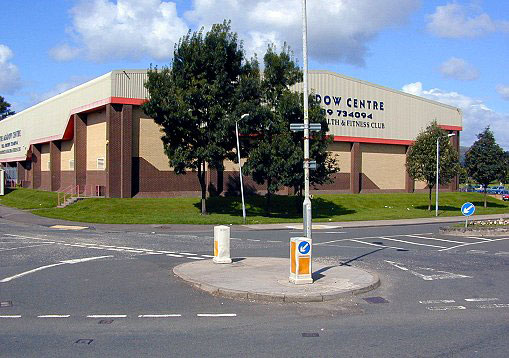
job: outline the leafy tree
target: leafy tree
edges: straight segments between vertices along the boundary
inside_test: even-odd
[[[163,133],[162,140],[170,165],[174,167],[177,174],[185,174],[187,170],[196,171],[201,188],[201,213],[206,214],[206,188],[205,172],[206,164],[219,170],[223,170],[223,159],[234,156],[232,150],[235,145],[235,118],[233,114],[242,97],[243,77],[251,75],[258,65],[245,61],[242,43],[238,42],[237,34],[231,32],[230,22],[215,25],[204,35],[203,30],[185,35],[175,47],[171,69],[165,66],[160,70],[151,67],[148,73],[148,80],[145,85],[150,94],[150,99],[143,107],[145,113],[154,119],[156,123],[162,126]]]
[[[423,131],[418,135],[414,144],[411,149],[406,162],[406,167],[408,172],[413,179],[426,182],[429,188],[429,201],[428,210],[431,210],[431,196],[433,187],[436,185],[436,156],[437,154],[436,147],[437,138],[440,146],[439,169],[440,167],[439,180],[439,184],[446,184],[450,182],[452,178],[458,174],[460,168],[458,154],[456,150],[450,143],[446,132],[439,127],[435,120]]]
[[[6,102],[4,99],[4,97],[0,96],[0,120],[1,120],[16,113],[10,109],[10,103]]]
[[[507,163],[504,151],[496,142],[493,134],[488,125],[485,130],[477,135],[478,139],[470,148],[466,155],[465,162],[469,175],[480,184],[484,187],[484,207],[488,206],[487,205],[486,195],[488,186],[493,180],[505,178],[507,171]]]
[[[302,73],[296,64],[288,47],[286,45],[280,53],[276,53],[275,48],[270,45],[264,57],[264,74],[259,83],[258,105],[250,109],[255,115],[250,115],[243,132],[257,134],[248,144],[245,153],[248,159],[244,166],[246,173],[251,175],[254,181],[260,184],[265,184],[267,189],[267,211],[270,212],[270,204],[271,196],[283,186],[293,187],[295,191],[301,194],[303,185],[303,133],[292,133],[289,128],[291,123],[303,123],[303,102],[302,95],[291,91],[290,86],[302,81]],[[323,125],[321,132],[314,132],[310,148],[310,158],[317,160],[318,170],[311,171],[310,180],[311,184],[321,184],[330,181],[330,174],[337,171],[335,160],[329,156],[326,151],[328,143],[332,140],[325,135],[328,130],[327,122],[314,96],[310,96],[309,111],[310,122],[319,122]]]

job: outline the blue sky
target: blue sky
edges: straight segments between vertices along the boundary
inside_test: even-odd
[[[486,0],[308,0],[310,69],[326,69],[456,106],[464,112],[464,128],[461,139],[462,145],[470,145],[481,130],[490,125],[499,144],[509,151],[509,72],[506,65],[509,52],[509,2]],[[115,69],[126,68],[146,68],[151,64],[169,64],[174,43],[189,29],[205,28],[226,18],[232,20],[232,27],[243,41],[248,56],[257,53],[260,59],[268,43],[272,42],[280,46],[287,41],[301,64],[301,0],[195,0],[191,1],[133,0],[2,0],[0,16],[0,93],[18,111],[85,81]]]

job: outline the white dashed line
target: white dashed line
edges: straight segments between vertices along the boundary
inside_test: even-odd
[[[483,254],[488,252],[485,250],[470,250],[466,253],[475,254]]]
[[[112,315],[88,315],[85,317],[90,318],[127,318],[127,315],[122,315],[114,314]]]
[[[267,240],[267,242],[274,243],[281,243],[282,241],[271,240]]]
[[[42,315],[36,316],[39,318],[68,318],[71,316],[69,315],[56,315],[52,314],[54,315]]]
[[[165,318],[176,317],[180,317],[183,315],[179,314],[148,314],[144,315],[138,315],[138,318]]]
[[[166,254],[166,256],[175,257],[181,258],[185,256],[182,255],[174,254]]]
[[[183,255],[194,256],[198,255],[194,253],[181,252],[178,254]]]
[[[509,304],[488,304],[486,305],[478,305],[477,307],[482,309],[499,308],[509,308]]]
[[[483,302],[496,301],[500,300],[497,298],[466,298],[465,301],[470,302]]]
[[[262,240],[252,239],[245,239],[248,241],[256,242],[260,242]]]
[[[447,303],[455,303],[455,300],[427,300],[425,301],[419,301],[420,304],[430,304]]]
[[[509,252],[498,252],[496,253],[494,254],[496,255],[509,255]]]
[[[438,306],[436,307],[425,307],[429,310],[434,311],[438,311],[455,310],[464,310],[467,308],[464,306]]]
[[[483,238],[477,237],[469,237],[467,238],[480,240],[487,241],[492,241],[492,239]]]
[[[217,314],[203,313],[201,314],[197,314],[198,317],[235,317],[238,315],[234,314]]]
[[[8,318],[6,319],[15,318],[21,318],[21,315],[0,315],[0,319],[3,318]]]
[[[187,257],[188,259],[199,260],[205,260],[205,258],[203,257]]]
[[[213,258],[215,256],[209,255],[201,255],[201,256],[209,258]]]

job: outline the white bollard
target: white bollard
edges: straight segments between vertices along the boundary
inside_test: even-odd
[[[214,252],[213,263],[232,263],[230,256],[230,226],[214,226]]]
[[[0,169],[0,195],[3,196],[4,194],[4,170],[2,169]]]
[[[312,254],[311,250],[312,246],[312,240],[305,237],[295,237],[290,239],[290,273],[289,282],[296,284],[313,284],[312,273]]]

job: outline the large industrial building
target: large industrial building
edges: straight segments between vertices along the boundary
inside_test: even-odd
[[[148,76],[145,70],[117,70],[80,85],[5,119],[0,122],[0,161],[7,174],[8,184],[50,191],[65,191],[79,186],[79,190],[109,197],[164,197],[197,195],[200,191],[197,175],[176,175],[168,163],[168,159],[164,152],[159,126],[139,108],[149,96],[143,85]],[[316,193],[412,192],[426,189],[425,184],[411,180],[405,169],[406,156],[418,133],[435,120],[443,129],[455,134],[450,140],[457,149],[462,123],[462,113],[457,108],[327,71],[309,71],[309,84],[326,113],[333,142],[328,150],[338,159],[340,170],[334,177],[333,183],[312,188]],[[238,177],[237,164],[225,162],[225,171],[222,176],[212,170],[207,177],[216,193],[222,194],[234,187]],[[263,192],[263,188],[245,177],[245,185],[256,191]],[[457,180],[444,189],[457,190]],[[302,90],[302,85],[296,85],[293,90]]]

